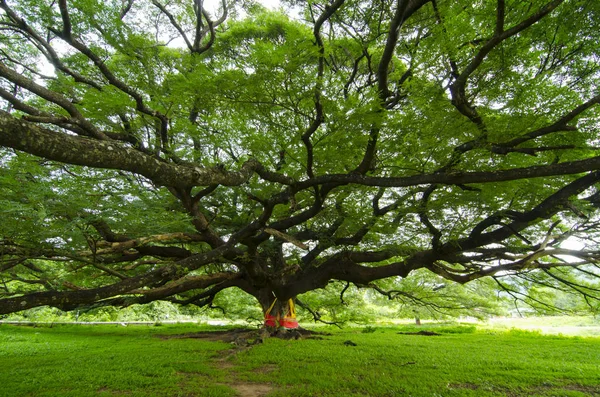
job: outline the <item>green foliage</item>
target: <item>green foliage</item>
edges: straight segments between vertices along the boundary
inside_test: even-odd
[[[232,320],[241,320],[253,325],[262,325],[263,321],[263,314],[261,309],[257,303],[254,297],[237,288],[232,288],[223,291],[218,294],[213,303],[213,306],[208,314],[205,309],[204,312],[214,318],[222,318]]]
[[[382,313],[377,311],[380,309],[369,303],[365,298],[364,292],[354,287],[349,287],[343,295],[343,302],[340,298],[341,292],[345,286],[341,283],[333,283],[325,289],[308,292],[298,297],[302,302],[306,304],[314,311],[319,314],[322,320],[329,321],[341,324],[348,323],[355,323],[368,324],[374,322]],[[299,308],[300,320],[309,321],[313,319],[313,315],[300,309]]]
[[[597,156],[599,64],[600,3],[586,0],[566,0],[552,11],[543,0],[411,2],[401,26],[390,35],[397,3],[348,0],[338,9],[326,1],[285,1],[298,9],[269,10],[254,1],[231,6],[231,19],[207,18],[188,1],[132,2],[85,0],[64,3],[21,0],[2,3],[0,46],[2,104],[10,114],[57,136],[89,143],[98,137],[144,159],[132,167],[94,162],[79,157],[69,165],[0,147],[0,294],[8,299],[43,290],[58,294],[110,286],[164,269],[164,278],[120,290],[95,305],[127,305],[175,288],[145,308],[133,306],[126,311],[94,306],[83,318],[113,320],[136,318],[158,322],[179,312],[174,303],[205,305],[231,318],[260,323],[263,319],[255,298],[295,290],[310,310],[300,310],[300,317],[338,323],[367,323],[383,318],[445,319],[451,316],[487,317],[525,303],[543,314],[599,310],[597,184],[594,180],[562,197],[564,189],[591,175],[560,169]],[[178,176],[194,173],[216,177],[205,183],[145,179],[137,168],[170,166]],[[247,181],[213,181],[248,164],[248,159],[262,166]],[[565,261],[557,252],[573,236],[587,241],[587,246]],[[224,248],[212,261],[190,270],[203,253]],[[228,275],[210,285],[186,283],[191,278],[210,278],[218,274]],[[464,175],[480,175],[480,183],[460,183]],[[318,179],[348,178],[302,188]],[[501,35],[525,24],[526,28],[507,38]],[[546,9],[551,12],[533,23],[525,23]],[[43,58],[55,65],[52,72],[44,71]],[[499,178],[511,169],[519,175]],[[111,145],[101,155],[110,158]],[[574,270],[573,256],[582,262]],[[192,316],[203,312],[184,308]]]

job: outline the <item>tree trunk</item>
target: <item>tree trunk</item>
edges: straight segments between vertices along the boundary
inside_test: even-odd
[[[281,328],[297,328],[298,326],[295,316],[294,299],[282,300],[276,298],[272,291],[261,290],[257,299],[259,300],[263,312],[264,320],[264,326],[269,329],[275,330]]]
[[[414,310],[415,320],[415,325],[421,326],[421,322],[419,314],[417,310]]]

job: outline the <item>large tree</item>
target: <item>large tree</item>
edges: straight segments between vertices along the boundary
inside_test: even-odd
[[[288,299],[341,280],[342,285],[370,286],[392,297],[409,293],[384,289],[422,272],[460,284],[487,277],[517,299],[529,293],[532,284],[579,295],[594,309],[600,293],[599,204],[600,2],[593,0],[380,0],[321,0],[287,3],[284,10],[270,11],[259,4],[223,1],[214,11],[200,0],[0,0],[0,167],[0,314],[46,305],[68,310],[87,305],[128,305],[159,300],[209,306],[218,292],[235,286],[257,298],[265,312],[277,296],[281,313]],[[543,305],[542,295],[529,295]],[[575,250],[564,241],[578,242]]]

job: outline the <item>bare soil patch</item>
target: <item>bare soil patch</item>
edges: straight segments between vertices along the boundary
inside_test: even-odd
[[[257,368],[253,370],[254,372],[264,374],[268,374],[273,372],[277,370],[279,366],[271,364],[270,365],[266,365],[262,367]]]
[[[206,340],[211,341],[219,341],[229,343],[242,336],[247,336],[252,333],[256,333],[258,331],[255,329],[238,328],[240,329],[236,329],[213,331],[204,331],[191,333],[170,335],[158,335],[156,336],[162,339],[181,339],[194,338]]]
[[[319,339],[332,334],[311,331],[304,329],[286,330],[284,329],[271,332],[265,329],[254,329],[240,328],[238,329],[211,331],[205,331],[174,335],[156,335],[162,339],[177,339],[192,338],[210,341],[232,343],[232,349],[223,354],[218,358],[211,360],[215,366],[230,373],[231,377],[231,382],[221,384],[235,390],[240,397],[259,397],[266,396],[275,389],[274,385],[266,383],[256,383],[244,382],[238,379],[235,372],[235,364],[228,359],[242,351],[249,349],[255,345],[262,343],[264,338],[274,337],[287,340],[308,339]],[[273,365],[268,365],[255,370],[256,372],[268,374],[277,370],[277,366]]]
[[[397,334],[408,335],[412,335],[431,336],[441,336],[442,334],[431,331],[419,331],[417,332],[400,332]]]
[[[565,384],[567,385],[544,386],[536,388],[536,391],[565,392],[563,391],[575,391],[583,393],[589,395],[589,396],[600,397],[600,386],[591,386],[575,384]]]
[[[593,397],[600,397],[600,387],[572,384],[568,384],[564,385],[544,385],[531,388],[519,388],[516,390],[507,388],[507,387],[496,385],[492,386],[491,389],[502,393],[509,397],[516,397],[533,394],[542,393],[558,393],[568,391],[577,391]],[[462,389],[477,390],[481,388],[481,386],[473,383],[466,382],[464,383],[452,383],[447,386],[450,389]]]
[[[226,384],[232,388],[242,397],[260,397],[265,396],[273,390],[273,386],[267,384],[247,383],[238,382]]]
[[[127,396],[132,394],[131,392],[127,391],[119,391],[111,389],[108,387],[103,387],[99,389],[98,388],[97,393],[110,393],[111,395],[118,396]]]
[[[236,366],[230,361],[226,358],[230,356],[225,356],[227,357],[217,359],[213,361],[219,369],[223,369],[228,370],[233,368]]]
[[[447,386],[450,389],[466,389],[475,390],[479,389],[479,385],[478,385],[471,383],[452,383]]]
[[[177,339],[194,338],[212,341],[219,341],[227,343],[233,343],[246,346],[261,343],[264,338],[274,337],[287,340],[298,339],[323,339],[322,336],[328,336],[332,334],[307,330],[302,328],[289,330],[283,329],[277,330],[270,332],[266,329],[237,328],[236,329],[213,331],[204,331],[191,333],[172,335],[156,335],[162,339]]]

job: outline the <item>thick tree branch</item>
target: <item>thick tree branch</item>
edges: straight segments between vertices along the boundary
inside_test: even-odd
[[[62,95],[54,91],[48,89],[27,78],[6,66],[4,63],[0,62],[0,76],[48,101],[56,104],[64,109],[71,117],[74,123],[86,131],[87,135],[102,140],[106,140],[110,139],[105,134],[100,131],[81,114],[74,104]]]
[[[475,56],[465,68],[453,85],[454,89],[464,94],[464,89],[466,82],[469,77],[481,64],[490,52],[501,43],[507,39],[516,35],[539,21],[565,1],[566,0],[553,0],[545,5],[535,14],[509,29],[496,34],[484,44]]]
[[[428,231],[432,237],[432,245],[433,249],[438,249],[440,245],[440,240],[442,235],[441,231],[434,226],[431,222],[427,213],[427,207],[430,197],[438,186],[432,184],[423,194],[421,202],[421,208],[419,212],[419,217],[421,221],[426,227]]]
[[[187,46],[190,51],[194,51],[194,48],[188,38],[185,32],[179,24],[176,19],[166,8],[166,7],[156,0],[152,0],[152,4],[156,6],[169,20],[171,24],[178,32],[183,39]]]
[[[375,113],[382,114],[386,101],[392,94],[388,87],[389,69],[392,61],[399,37],[402,24],[420,8],[432,0],[397,0],[396,10],[392,19],[387,37],[385,48],[378,66],[377,73],[377,79],[379,95],[379,99],[381,108],[377,109]],[[353,173],[361,174],[365,174],[373,168],[380,132],[380,126],[374,125],[370,127],[369,140],[363,158]]]
[[[18,33],[22,35],[28,40],[32,41],[54,67],[67,75],[72,77],[76,82],[80,82],[86,84],[99,90],[101,90],[102,86],[92,79],[85,76],[65,66],[56,52],[50,44],[48,39],[47,41],[32,28],[17,14],[7,5],[5,1],[1,1],[0,6],[14,23],[17,28]]]
[[[296,190],[301,190],[317,184],[337,183],[342,184],[355,184],[367,186],[392,187],[403,187],[432,184],[459,185],[465,185],[479,183],[489,183],[543,177],[567,175],[571,175],[594,170],[600,168],[600,157],[593,157],[588,159],[561,163],[493,171],[469,172],[452,171],[401,177],[372,177],[359,175],[335,174],[318,176],[310,180],[303,181],[292,185]]]
[[[307,154],[307,174],[309,178],[314,178],[313,165],[314,161],[313,146],[311,139],[312,135],[316,132],[324,120],[324,114],[321,99],[325,61],[325,49],[323,40],[321,36],[321,29],[324,23],[343,5],[345,0],[336,0],[333,4],[326,7],[324,11],[315,23],[313,33],[319,53],[316,83],[314,89],[315,116],[311,124],[303,134],[301,138],[306,148]]]
[[[123,5],[120,14],[120,19],[124,19],[131,9],[133,5],[134,1],[134,0],[124,0],[122,1]]]
[[[119,169],[136,173],[144,176],[161,185],[188,187],[200,185],[208,186],[217,184],[231,186],[242,184],[248,180],[254,170],[268,178],[270,174],[259,171],[263,168],[254,160],[247,161],[238,172],[229,172],[217,167],[209,169],[196,166],[172,165],[115,142],[102,142],[66,135],[43,129],[27,122],[17,120],[5,112],[0,112],[0,145],[24,151],[45,158],[71,164],[110,169]],[[600,168],[600,157],[593,157],[588,159],[561,163],[487,172],[449,172],[398,177],[370,177],[353,174],[336,174],[319,176],[292,185],[295,190],[301,190],[321,184],[355,184],[368,186],[401,187],[430,184],[443,184],[450,185],[497,182],[542,177],[576,174]],[[297,219],[298,223],[315,212],[316,208]],[[279,230],[289,228],[277,226],[271,226]],[[278,181],[292,182],[278,177]]]
[[[489,53],[504,41],[516,35],[539,21],[561,4],[565,0],[555,0],[548,3],[544,6],[535,14],[509,29],[504,31],[504,2],[499,0],[497,12],[496,30],[494,36],[485,43],[456,79],[449,87],[452,97],[452,102],[458,111],[464,115],[477,125],[482,132],[486,135],[486,128],[481,117],[477,111],[467,98],[466,89],[467,80],[483,62]]]
[[[587,110],[600,103],[600,93],[584,103],[578,106],[552,124],[527,133],[522,136],[503,143],[497,144],[497,150],[501,150],[505,148],[512,148],[526,142],[555,132],[570,131],[575,131],[576,127],[567,125],[573,120]]]
[[[333,325],[339,328],[340,329],[342,329],[341,325],[337,322],[332,322],[324,320],[322,318],[321,314],[317,311],[314,310],[310,308],[311,307],[298,299],[296,299],[296,304],[300,307],[308,311],[313,317],[314,322],[318,322],[329,325]]]
[[[409,4],[410,0],[397,0],[396,8],[390,26],[384,50],[380,61],[378,67],[377,75],[378,87],[380,93],[380,97],[385,100],[390,94],[388,86],[388,72],[399,37],[400,29],[405,19],[405,13]]]
[[[582,118],[576,134],[579,117],[596,114],[600,97],[593,87],[596,22],[570,13],[577,5],[561,0],[544,0],[533,8],[498,0],[461,7],[444,3],[439,9],[434,0],[399,0],[362,5],[341,0],[304,5],[313,18],[312,32],[292,18],[262,10],[227,26],[222,43],[215,47],[216,27],[226,19],[229,4],[224,0],[222,17],[213,22],[204,0],[181,3],[152,0],[149,6],[129,0],[96,4],[97,14],[68,0],[42,5],[48,16],[39,21],[33,11],[1,0],[0,100],[10,112],[0,112],[0,162],[8,173],[0,175],[0,192],[8,210],[0,228],[0,314],[47,304],[69,310],[84,305],[127,305],[163,299],[177,304],[212,305],[217,292],[236,286],[256,297],[265,311],[276,296],[280,302],[337,281],[371,288],[414,305],[429,297],[420,286],[415,294],[403,287],[383,287],[371,283],[388,277],[393,284],[423,268],[460,284],[483,277],[511,276],[516,283],[536,282],[590,300],[600,296],[598,287],[587,281],[599,276],[600,251],[593,249],[600,234],[600,160],[590,118]],[[57,78],[44,79],[35,63],[41,53],[56,67]],[[185,51],[163,47],[164,31],[181,38]],[[578,251],[561,248],[569,237],[585,240],[587,247]],[[542,20],[548,32],[533,39],[525,30]],[[153,17],[153,21],[134,23],[127,12],[134,7],[135,17]],[[460,307],[452,302],[432,305],[432,310]],[[535,113],[550,102],[555,115]],[[538,72],[551,68],[554,74],[542,82]],[[435,283],[439,276],[424,271],[417,274]],[[448,302],[443,294],[433,288],[436,302]],[[451,50],[453,38],[467,36]],[[101,26],[97,15],[111,15]],[[92,168],[79,172],[68,164]],[[535,177],[535,189],[523,182]],[[439,65],[444,56],[451,66]],[[423,6],[432,1],[433,12]]]
[[[168,142],[168,118],[163,114],[147,106],[142,95],[138,91],[121,80],[112,72],[102,58],[95,53],[87,46],[82,42],[73,37],[70,32],[60,31],[50,27],[51,31],[93,62],[96,67],[106,79],[109,83],[131,97],[136,102],[136,110],[154,118],[158,121],[158,133],[163,149],[166,149]]]
[[[133,294],[141,294],[136,303],[140,303],[141,304],[150,302],[193,290],[202,289],[228,282],[228,286],[233,285],[235,279],[240,278],[240,274],[223,272],[209,275],[197,276],[187,276],[180,279],[169,282],[160,287],[147,290],[146,289],[130,291]]]
[[[189,187],[194,186],[225,185],[232,186],[241,184],[248,181],[257,165],[256,161],[252,160],[245,163],[238,172],[229,172],[218,167],[210,168],[188,165],[173,165],[151,156],[145,154],[116,142],[104,142],[72,136],[44,129],[30,123],[18,120],[4,112],[0,112],[0,145],[24,151],[48,159],[70,164],[109,169],[116,169],[132,172],[146,177],[159,185]]]
[[[36,292],[21,296],[0,299],[0,314],[4,314],[46,305],[58,307],[64,310],[71,310],[76,307],[92,303],[119,295],[130,293],[135,289],[150,285],[161,280],[166,281],[179,278],[181,270],[186,269],[184,274],[213,262],[230,249],[234,241],[230,243],[205,253],[197,254],[171,265],[161,267],[141,275],[129,278],[114,284],[96,288],[73,291],[58,291]]]

